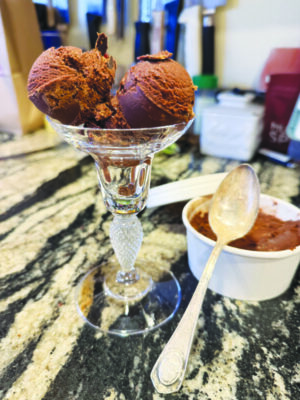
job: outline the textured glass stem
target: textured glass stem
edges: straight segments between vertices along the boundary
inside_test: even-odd
[[[117,275],[117,281],[121,283],[128,283],[128,284],[136,282],[139,278],[134,266],[137,255],[142,243],[143,235],[142,225],[136,215],[133,214],[129,215],[121,215],[115,214],[112,222],[110,226],[110,237],[112,245],[121,268]]]

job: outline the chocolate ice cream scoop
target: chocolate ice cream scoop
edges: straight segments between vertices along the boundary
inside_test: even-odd
[[[195,86],[186,70],[177,62],[171,59],[172,54],[167,51],[163,51],[156,54],[142,56],[137,59],[140,61],[129,70],[121,81],[117,96],[121,110],[129,124],[133,128],[137,128],[152,127],[172,124],[189,121],[194,115],[193,110]]]
[[[127,129],[131,128],[124,116],[120,107],[118,100],[116,96],[112,96],[111,103],[114,109],[114,113],[104,122],[104,127],[107,129]]]
[[[78,125],[92,119],[99,122],[108,118],[112,113],[113,107],[111,106],[110,93],[115,76],[116,64],[113,58],[106,55],[107,47],[107,37],[103,34],[99,34],[96,44],[95,49],[85,52],[78,48],[70,46],[55,48],[51,48],[43,52],[34,63],[29,74],[28,83],[28,94],[30,99],[40,111],[56,119],[65,124]]]

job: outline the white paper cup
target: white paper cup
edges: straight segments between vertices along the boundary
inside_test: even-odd
[[[300,259],[300,245],[293,250],[289,250],[265,252],[240,249],[228,246],[225,246],[216,264],[214,272],[209,284],[210,289],[222,295],[237,299],[258,301],[270,299],[278,296],[287,290],[296,272]],[[195,213],[208,210],[210,199],[209,195],[189,201],[185,206],[182,213],[183,222],[187,230],[187,237],[188,259],[190,269],[194,276],[199,279],[215,243],[216,242],[197,232],[189,222]],[[260,206],[265,213],[271,214],[282,220],[295,220],[300,219],[300,210],[291,204],[279,199],[266,195],[261,194],[260,199]]]

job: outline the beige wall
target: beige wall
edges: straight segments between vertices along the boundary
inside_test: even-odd
[[[226,6],[217,9],[217,13],[216,24],[217,28],[216,37],[216,71],[222,84],[228,86],[255,87],[264,64],[272,48],[281,47],[300,47],[300,0],[228,0]]]
[[[300,0],[227,0],[227,5],[217,8],[216,21],[216,73],[219,78],[220,86],[230,87],[237,86],[244,88],[255,88],[262,68],[272,48],[279,47],[300,47]],[[133,62],[134,44],[134,22],[137,17],[137,0],[127,0],[130,7],[130,17],[126,32],[126,40],[118,40],[113,36],[109,37],[109,46],[110,54],[114,55],[121,70],[120,75]],[[69,44],[88,48],[89,44],[85,24],[85,0],[70,0],[72,22],[69,39]]]

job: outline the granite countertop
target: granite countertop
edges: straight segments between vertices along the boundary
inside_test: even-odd
[[[198,400],[259,399],[294,400],[300,398],[299,333],[300,311],[300,276],[298,271],[289,290],[277,298],[259,303],[233,300],[208,290],[199,321],[185,381],[179,393],[163,396],[155,392],[150,379],[150,372],[158,356],[174,330],[196,286],[196,281],[188,269],[185,230],[181,220],[182,203],[144,210],[140,216],[144,231],[144,239],[141,251],[142,255],[151,252],[154,261],[171,269],[181,283],[183,296],[179,310],[173,319],[159,329],[142,336],[119,338],[101,333],[88,326],[77,314],[74,298],[75,288],[80,278],[94,266],[114,256],[107,233],[112,217],[105,209],[97,183],[96,172],[91,158],[60,141],[55,133],[40,131],[17,139],[11,135],[0,133],[0,255],[0,360],[0,398],[8,400],[116,400],[155,399]],[[181,140],[179,153],[172,156],[161,154],[155,156],[152,173],[152,186],[192,176],[230,170],[239,162],[200,156],[198,149]],[[258,156],[251,162],[259,176],[262,192],[282,198],[300,206],[300,170],[286,168]]]

